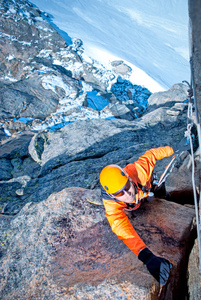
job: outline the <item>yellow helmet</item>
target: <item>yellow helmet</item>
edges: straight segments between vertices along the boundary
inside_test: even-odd
[[[109,165],[104,168],[103,169],[100,174],[100,182],[105,191],[110,194],[113,194],[117,192],[122,189],[125,185],[127,183],[128,179],[127,175],[125,173],[122,168],[117,165],[111,164],[113,165]]]

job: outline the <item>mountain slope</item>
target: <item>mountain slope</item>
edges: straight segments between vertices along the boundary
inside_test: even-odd
[[[67,0],[60,2],[53,0],[33,0],[32,3],[36,4],[39,8],[52,15],[51,20],[60,30],[66,33],[72,38],[76,37],[83,40],[86,54],[106,65],[109,60],[114,60],[115,57],[125,60],[134,69],[133,78],[134,83],[144,85],[153,92],[169,88],[174,84],[189,79],[188,32],[188,13],[187,0],[183,1],[149,1],[145,0],[141,1],[133,0],[120,1],[112,0],[75,0],[71,1]],[[139,73],[139,69],[146,73]],[[151,81],[149,75],[155,82]],[[150,88],[154,86],[154,90]]]

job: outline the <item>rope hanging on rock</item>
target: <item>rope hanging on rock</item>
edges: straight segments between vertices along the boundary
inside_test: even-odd
[[[196,217],[197,233],[198,240],[199,258],[199,262],[200,272],[201,270],[201,239],[200,235],[201,227],[199,215],[198,201],[197,196],[195,181],[195,160],[193,150],[193,146],[192,133],[191,131],[194,124],[196,125],[197,129],[200,127],[200,123],[198,127],[197,125],[198,119],[198,112],[197,114],[196,112],[197,116],[193,117],[193,111],[197,112],[196,111],[197,107],[195,105],[195,96],[194,98],[194,102],[192,99],[194,92],[192,85],[192,80],[190,85],[187,81],[182,81],[187,83],[189,87],[188,92],[189,101],[188,101],[187,122],[187,129],[185,133],[185,137],[189,140],[191,153],[192,169],[192,181],[194,200]],[[200,148],[200,140],[198,136],[199,144],[199,150]],[[191,77],[193,77],[192,74],[191,72]],[[199,131],[198,134],[199,136]],[[201,154],[200,157],[201,159]]]
[[[195,116],[195,120],[194,122],[197,128],[198,138],[199,146],[199,150],[200,160],[201,162],[201,128],[199,120],[199,116],[197,106],[197,102],[195,86],[193,73],[192,60],[191,58],[190,61],[191,77],[191,85],[192,95],[194,99],[194,100],[193,104],[194,102]]]

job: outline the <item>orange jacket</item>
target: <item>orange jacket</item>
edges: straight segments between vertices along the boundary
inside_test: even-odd
[[[104,206],[106,211],[106,216],[108,220],[112,230],[129,248],[132,251],[138,256],[140,250],[146,248],[145,244],[138,235],[131,224],[127,216],[125,215],[124,210],[128,205],[124,202],[115,202],[117,201],[103,199]],[[148,150],[136,161],[132,164],[128,164],[124,169],[130,177],[134,183],[138,186],[138,183],[147,188],[147,189],[151,187],[151,176],[155,165],[157,160],[167,157],[173,154],[173,149],[168,146]],[[148,194],[145,195],[143,191],[138,187],[138,195],[140,200],[147,197]]]

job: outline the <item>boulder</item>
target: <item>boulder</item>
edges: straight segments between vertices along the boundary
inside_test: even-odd
[[[194,246],[191,252],[189,257],[188,272],[188,285],[189,295],[189,299],[196,300],[200,300],[201,290],[201,280],[200,263],[198,258],[200,257],[199,254],[198,239],[196,239],[195,242]]]
[[[0,145],[1,143],[1,142],[7,139],[8,139],[3,128],[0,128]]]
[[[190,33],[191,33],[190,38],[190,50],[191,58],[190,56],[191,68],[191,72],[194,91],[194,95],[196,99],[196,103],[198,118],[200,124],[201,109],[201,53],[201,45],[199,37],[201,33],[201,21],[200,17],[201,9],[201,2],[198,0],[192,1],[194,0],[188,0],[189,15]],[[201,298],[201,261],[197,258],[200,258],[201,249],[200,244],[201,246],[201,241],[199,241],[199,248],[198,246],[198,242],[196,241],[195,245],[190,257],[189,266],[189,295],[190,299],[197,300]],[[198,179],[199,177],[199,193],[201,189],[200,181],[201,183],[201,165],[199,168],[200,173]],[[201,198],[199,198],[199,209],[201,206]],[[199,218],[201,222],[201,214],[199,210]],[[201,161],[200,157],[201,153],[199,153],[199,164]],[[197,124],[198,131],[200,132],[199,124]],[[201,227],[199,228],[200,232],[199,236],[201,236]]]
[[[182,113],[176,121],[150,124],[142,118],[137,121],[131,121],[112,119],[114,120],[87,120],[74,122],[66,126],[55,132],[44,132],[28,136],[28,140],[23,140],[21,136],[13,138],[3,144],[0,150],[1,157],[9,160],[13,168],[11,174],[14,179],[25,175],[31,177],[25,186],[16,186],[16,182],[11,181],[7,182],[1,182],[2,191],[1,203],[6,206],[5,211],[10,213],[20,209],[28,202],[39,202],[44,200],[54,192],[58,192],[67,187],[78,186],[84,188],[92,188],[99,187],[99,174],[102,168],[108,164],[112,163],[116,163],[123,167],[127,164],[133,162],[148,149],[159,146],[166,145],[176,145],[177,140],[180,141],[183,136],[185,123],[179,121],[183,117]],[[157,163],[156,169],[159,176],[163,171],[168,162],[172,158],[167,158]],[[9,186],[10,192],[6,197],[6,190]],[[12,202],[9,200],[12,194],[13,198]]]
[[[4,120],[6,118],[16,118],[25,117],[43,119],[51,113],[55,111],[58,105],[59,98],[55,93],[50,90],[43,89],[42,83],[41,76],[32,76],[31,78],[23,80],[17,82],[4,87],[0,88],[0,102],[1,106],[0,115],[0,120]]]
[[[29,132],[25,132],[15,137],[3,142],[0,148],[0,158],[2,173],[1,171],[0,190],[0,212],[9,211],[13,213],[18,212],[20,208],[24,205],[19,196],[20,196],[24,193],[19,193],[19,189],[24,188],[26,185],[22,179],[21,181],[21,177],[26,176],[30,176],[33,178],[38,176],[40,170],[40,166],[30,157],[28,149],[33,133]]]
[[[125,104],[115,103],[116,104],[112,104],[108,105],[108,107],[114,116],[114,117],[128,120],[132,120],[134,119],[134,115],[130,110]]]
[[[34,134],[31,132],[26,132],[19,134],[17,137],[9,139],[10,140],[6,141],[1,145],[0,150],[0,158],[5,158],[12,159],[18,157],[23,157],[28,155],[28,147],[32,137],[33,137]]]
[[[116,79],[118,80],[111,86],[111,91],[120,102],[121,103],[123,102],[124,104],[129,103],[130,103],[129,100],[132,100],[139,104],[145,106],[143,107],[147,108],[148,102],[148,98],[150,97],[151,93],[148,89],[144,88],[141,86],[137,85],[133,85],[129,80],[125,80],[121,77],[120,76]]]
[[[189,44],[191,57],[190,58],[191,65],[192,79],[194,87],[194,92],[196,96],[196,99],[199,117],[201,116],[201,89],[200,85],[201,79],[201,45],[200,41],[198,37],[200,36],[201,32],[201,23],[200,18],[201,6],[201,2],[198,0],[190,0],[188,1],[189,15],[189,21],[191,25],[191,29],[190,33],[191,33]]]
[[[188,96],[187,94],[188,86],[181,83],[177,83],[179,84],[174,84],[169,90],[162,92],[158,92],[151,95],[148,100],[149,104],[149,106],[155,105],[156,106],[160,106],[166,104],[168,104],[168,102],[173,102],[173,103],[187,100]]]
[[[132,224],[150,249],[157,255],[165,257],[170,260],[173,266],[167,286],[161,287],[149,273],[144,265],[137,258],[112,231],[106,219],[103,205],[96,205],[90,202],[100,199],[100,190],[92,191],[80,188],[68,188],[52,195],[46,200],[40,203],[28,203],[11,222],[9,228],[4,228],[3,241],[1,248],[1,273],[0,295],[1,299],[45,299],[70,299],[90,297],[94,299],[118,299],[122,298],[139,299],[184,299],[186,288],[183,282],[185,278],[186,259],[192,242],[193,232],[192,222],[194,215],[194,210],[165,200],[155,199],[151,202],[143,203],[140,209],[136,211],[134,215],[129,217]]]
[[[57,51],[66,46],[66,43],[56,30],[44,19],[43,20],[41,11],[26,1],[22,0],[13,3],[11,0],[6,1],[6,4],[1,0],[1,6],[0,23],[2,34],[1,33],[0,52],[1,65],[0,68],[1,80],[6,82],[19,80],[26,76],[29,70],[34,71],[34,67],[33,58],[38,55],[40,51],[44,51],[44,49],[51,51]]]
[[[122,61],[112,61],[111,64],[113,66],[113,70],[116,74],[121,75],[130,75],[128,74],[132,71],[131,67],[130,67]]]
[[[11,172],[12,170],[13,169],[10,161],[4,158],[3,158],[1,159],[0,160],[0,181],[4,180],[8,180],[12,178]]]
[[[167,188],[174,203],[159,199],[146,203],[129,218],[139,234],[154,253],[168,258],[173,264],[170,278],[166,287],[160,287],[137,258],[112,232],[107,221],[100,197],[99,174],[104,165],[116,163],[123,167],[134,161],[147,150],[154,147],[169,145],[174,148],[183,136],[186,129],[187,103],[187,86],[180,84],[174,85],[169,91],[152,95],[149,91],[124,79],[122,73],[127,78],[129,68],[121,61],[113,61],[113,66],[122,76],[117,78],[112,71],[106,70],[91,59],[87,62],[82,59],[83,48],[81,40],[74,40],[72,46],[66,47],[65,42],[51,25],[42,18],[43,13],[25,0],[16,1],[1,1],[0,25],[2,24],[2,38],[0,42],[1,76],[0,88],[1,92],[0,157],[1,166],[0,191],[0,254],[1,266],[0,295],[1,299],[83,299],[87,298],[128,299],[184,299],[187,294],[186,275],[187,261],[194,237],[194,210],[192,205],[191,170],[190,156],[186,152],[182,165],[175,167],[167,182]],[[82,120],[66,125],[63,118],[72,114],[70,121],[75,121],[81,111],[86,119],[89,111],[82,107],[86,93],[93,89],[108,99],[115,115],[121,119],[103,120],[101,113],[96,115],[96,120]],[[170,157],[156,163],[155,170],[159,176],[171,159]],[[27,128],[33,132],[26,132]]]
[[[27,130],[26,129],[26,124],[24,122],[17,120],[13,122],[7,122],[5,126],[5,123],[3,127],[7,129],[11,132],[17,132],[15,131],[19,132]]]

